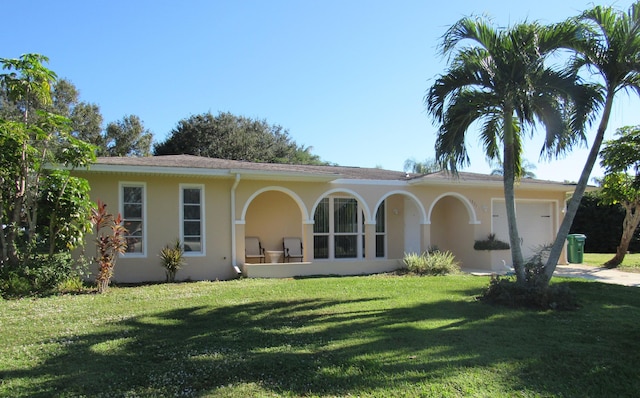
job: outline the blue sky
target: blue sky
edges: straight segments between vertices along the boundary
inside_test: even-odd
[[[539,0],[533,2],[452,0],[439,2],[398,0],[394,1],[327,0],[321,1],[240,0],[230,1],[29,1],[4,3],[0,57],[13,58],[32,51],[50,57],[49,67],[61,77],[71,80],[81,92],[81,100],[98,104],[106,122],[115,121],[128,114],[139,115],[156,140],[162,141],[180,120],[195,114],[224,111],[260,119],[285,127],[298,144],[309,146],[324,160],[344,165],[402,170],[405,159],[432,159],[437,128],[425,111],[422,98],[436,76],[444,72],[446,62],[436,50],[446,28],[465,15],[489,14],[500,27],[526,20],[547,23],[558,22],[594,5],[593,1]],[[526,158],[537,165],[535,172],[539,178],[577,181],[588,150],[575,150],[572,155],[554,162],[538,161],[539,139],[526,142]],[[617,127],[640,124],[640,100],[619,94],[606,137],[610,138]],[[471,131],[469,143],[473,162],[465,171],[491,172],[480,148],[475,134]],[[604,1],[595,4],[613,5],[626,11],[632,1]],[[593,175],[603,174],[598,168]],[[595,127],[588,134],[592,139]]]

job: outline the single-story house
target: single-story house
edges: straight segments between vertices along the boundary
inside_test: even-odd
[[[498,271],[511,262],[509,250],[495,251],[474,251],[474,242],[495,234],[498,239],[508,242],[502,177],[462,172],[456,177],[443,172],[422,175],[372,168],[258,163],[217,159],[186,155],[149,157],[102,157],[87,169],[74,170],[74,175],[86,178],[90,182],[92,199],[104,201],[112,213],[121,213],[128,231],[128,251],[118,260],[113,279],[119,282],[137,282],[163,280],[165,276],[159,257],[160,250],[178,238],[184,243],[186,266],[178,272],[177,279],[208,280],[236,278],[240,272],[249,277],[284,277],[329,274],[348,275],[378,273],[397,269],[405,253],[425,251],[435,247],[452,252],[464,269]],[[552,242],[563,216],[567,192],[573,191],[573,185],[533,179],[524,179],[516,185],[517,214],[524,255],[531,255],[541,245]],[[285,238],[298,243],[291,257],[287,257],[283,242]],[[86,252],[90,256],[94,237],[87,238]],[[261,249],[254,249],[257,241]],[[560,262],[566,262],[564,253]]]

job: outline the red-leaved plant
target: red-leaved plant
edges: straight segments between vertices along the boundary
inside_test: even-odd
[[[96,208],[92,209],[91,216],[91,222],[94,228],[96,235],[96,247],[97,255],[95,259],[99,267],[99,271],[96,280],[98,293],[102,293],[106,291],[110,282],[118,255],[126,252],[127,246],[125,235],[128,231],[122,225],[122,218],[119,213],[115,217],[106,210],[107,204],[98,199]],[[111,230],[108,232],[101,231],[107,228]]]

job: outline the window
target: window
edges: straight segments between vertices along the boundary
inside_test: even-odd
[[[385,257],[386,230],[386,225],[385,218],[386,220],[385,202],[382,202],[376,214],[376,257],[379,258]]]
[[[355,198],[329,197],[321,200],[316,209],[314,216],[314,259],[345,258],[362,258],[364,253],[363,246],[363,215]]]
[[[125,237],[127,244],[127,249],[126,254],[134,254],[145,255],[146,251],[145,242],[146,236],[145,227],[145,203],[144,184],[125,183],[121,183],[120,187],[120,192],[121,198],[120,202],[121,206],[120,210],[123,220],[123,225],[127,230]]]
[[[334,217],[334,258],[354,258],[358,257],[358,208],[357,201],[352,198],[334,198],[334,207],[333,211]]]
[[[184,246],[185,254],[204,254],[204,223],[203,190],[202,186],[181,186],[181,239]]]
[[[329,258],[329,233],[330,229],[329,222],[329,198],[323,198],[317,207],[314,217],[314,258],[319,259],[325,259]]]

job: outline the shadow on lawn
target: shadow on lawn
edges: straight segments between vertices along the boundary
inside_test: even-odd
[[[639,318],[637,298],[634,306],[609,304],[581,311],[594,311],[585,317],[583,312],[561,313],[505,310],[473,302],[445,301],[418,304],[404,308],[385,308],[367,304],[386,303],[383,299],[323,300],[274,301],[219,307],[197,306],[114,322],[111,333],[85,335],[66,343],[65,352],[28,371],[0,371],[0,379],[37,378],[44,380],[36,389],[18,392],[15,396],[92,396],[102,394],[106,396],[199,396],[254,383],[258,391],[289,395],[344,395],[397,386],[447,382],[465,368],[486,368],[490,374],[496,365],[504,364],[514,389],[545,395],[580,396],[623,396],[640,388],[636,364],[638,347],[619,347],[622,341],[630,341],[629,329],[615,323],[623,319],[622,311],[634,311],[634,320]],[[597,295],[597,285],[576,284],[583,293]],[[608,314],[606,319],[592,319]]]

